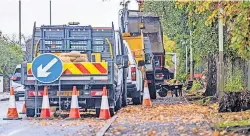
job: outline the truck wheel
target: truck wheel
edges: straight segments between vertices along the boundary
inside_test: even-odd
[[[114,116],[115,112],[115,109],[113,108],[108,109],[110,110],[110,113],[111,117]]]
[[[152,99],[156,99],[156,90],[155,86],[151,85],[147,86],[149,87],[150,98]]]
[[[138,105],[142,103],[142,101],[141,97],[135,97],[133,98],[132,99],[133,105]]]
[[[115,112],[114,108],[111,108],[109,109],[111,117],[114,116]],[[99,118],[100,114],[100,108],[96,108],[96,117]]]
[[[29,117],[34,117],[35,115],[35,109],[33,109],[27,108],[26,111],[26,116]]]
[[[126,107],[127,105],[127,89],[126,85],[123,85],[123,89],[122,98],[122,107]]]
[[[95,108],[96,112],[96,116],[98,119],[100,112],[100,108]]]
[[[115,107],[115,111],[117,111],[121,109],[122,105],[122,99],[120,95],[116,103]]]

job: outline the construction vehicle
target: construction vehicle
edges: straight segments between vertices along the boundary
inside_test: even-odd
[[[15,100],[18,101],[19,101],[20,96],[21,97],[24,97],[25,93],[25,91],[24,87],[21,83],[21,64],[18,64],[15,69],[13,74],[10,79],[10,87],[13,87],[15,95]]]
[[[148,83],[150,94],[151,99],[156,99],[156,89],[160,89],[160,85],[164,80],[164,76],[162,70],[165,64],[165,52],[163,42],[163,35],[159,17],[151,13],[146,12],[142,12],[138,10],[128,10],[126,4],[124,4],[124,8],[119,11],[119,28],[122,34],[122,38],[127,41],[131,49],[134,53],[134,55],[138,64],[143,61],[145,62],[146,80],[148,80]]]
[[[27,116],[30,117],[39,116],[42,104],[43,87],[48,85],[49,95],[49,102],[51,107],[56,107],[57,111],[68,111],[70,108],[73,86],[76,86],[78,91],[78,101],[80,109],[85,111],[88,109],[95,109],[97,118],[100,112],[102,92],[103,88],[106,87],[108,91],[108,101],[111,115],[114,115],[114,112],[119,110],[122,106],[122,104],[128,102],[123,97],[126,92],[126,72],[128,65],[128,56],[124,55],[123,44],[119,34],[116,34],[112,22],[112,27],[102,27],[82,26],[77,22],[72,22],[67,25],[43,25],[39,27],[34,26],[32,54],[32,60],[22,63],[22,83],[25,87],[26,93],[25,100],[27,111]],[[33,60],[38,56],[45,53],[52,53],[57,56],[60,57],[63,63],[63,72],[60,78],[52,83],[42,83],[35,79],[31,70]],[[76,61],[71,58],[69,60],[64,58],[67,54],[71,54],[78,53],[82,56],[85,56],[85,60]]]

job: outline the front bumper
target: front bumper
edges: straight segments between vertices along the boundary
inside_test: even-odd
[[[25,95],[25,90],[23,86],[18,87],[14,88],[14,90],[15,96],[20,97],[24,97]]]
[[[18,97],[24,97],[25,95],[25,93],[23,92],[15,92],[15,96]]]

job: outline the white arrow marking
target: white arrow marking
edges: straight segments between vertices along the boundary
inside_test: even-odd
[[[59,59],[55,58],[49,62],[43,69],[42,64],[37,68],[37,77],[48,77],[51,73],[52,72],[47,72],[58,60]]]

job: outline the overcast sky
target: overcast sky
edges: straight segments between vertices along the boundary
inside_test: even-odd
[[[75,21],[80,22],[81,25],[104,26],[111,26],[112,20],[115,24],[115,28],[118,28],[118,12],[121,7],[119,4],[121,0],[107,0],[104,2],[101,0],[52,0],[52,25],[59,25],[66,24],[69,22]],[[38,26],[45,24],[49,24],[49,0],[22,0],[22,32],[27,36],[32,35],[33,25],[34,21],[36,21]],[[18,34],[19,27],[18,26],[18,0],[0,0],[0,30],[5,34],[11,35],[14,34]],[[129,7],[131,9],[137,9],[136,0],[131,0]]]

